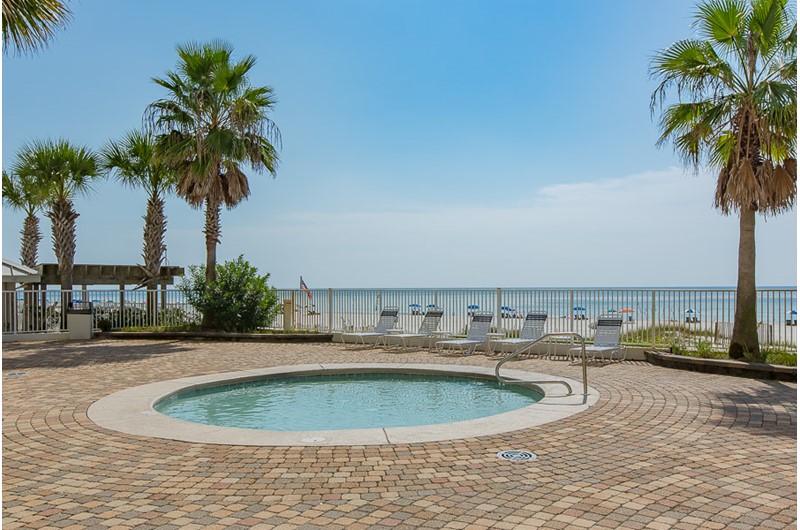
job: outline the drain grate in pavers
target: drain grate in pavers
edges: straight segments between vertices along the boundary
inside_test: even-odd
[[[6,375],[6,377],[13,377],[22,376],[26,375],[26,372],[10,372],[4,375]]]
[[[536,454],[530,451],[516,450],[505,450],[497,453],[497,457],[504,460],[514,462],[523,462],[535,460],[538,456]]]

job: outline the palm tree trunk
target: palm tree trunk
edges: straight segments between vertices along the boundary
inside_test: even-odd
[[[75,223],[79,215],[75,210],[70,200],[58,199],[52,202],[50,211],[46,215],[51,221],[53,247],[58,263],[62,291],[71,291],[73,286],[73,268],[76,245],[76,227]],[[66,312],[71,300],[71,293],[66,292],[62,295],[61,306],[61,313],[62,329],[66,328]]]
[[[729,356],[734,359],[745,358],[745,351],[756,358],[759,354],[759,349],[757,329],[755,270],[755,209],[751,207],[742,207],[740,213],[740,233],[738,263],[738,275],[735,312],[733,332],[729,349]]]
[[[38,246],[42,239],[42,235],[39,226],[39,218],[34,214],[29,212],[25,219],[21,233],[21,264],[35,269],[38,259]],[[37,314],[35,310],[37,300],[33,293],[34,284],[26,284],[24,287],[23,314],[24,316],[23,329],[27,331],[36,329],[35,315]]]
[[[39,228],[39,220],[37,216],[33,214],[28,214],[25,219],[21,233],[22,238],[21,243],[21,260],[22,264],[28,267],[35,268],[38,260],[38,246],[42,238],[41,232]]]
[[[213,202],[208,198],[206,199],[205,224],[204,232],[206,237],[206,249],[207,253],[206,266],[206,281],[208,285],[216,280],[216,245],[220,242],[221,228],[220,220],[221,210],[221,204],[217,202]]]
[[[220,217],[221,213],[221,203],[212,201],[210,198],[206,198],[205,225],[204,232],[206,236],[206,250],[207,254],[206,263],[206,285],[208,286],[216,280],[216,249],[221,233]],[[204,312],[202,324],[203,329],[213,327],[213,315]]]
[[[158,285],[157,281],[160,275],[160,269],[165,249],[164,239],[166,230],[166,217],[164,213],[164,200],[154,192],[148,200],[143,236],[144,242],[142,254],[146,279],[147,299],[147,317],[151,325],[157,325],[157,291]]]

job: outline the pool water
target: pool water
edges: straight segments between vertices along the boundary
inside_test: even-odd
[[[452,376],[370,373],[355,374],[334,374],[265,379],[210,387],[180,392],[157,403],[154,409],[163,414],[187,421],[216,426],[283,431],[329,430],[395,427],[449,423],[494,415],[528,406],[542,399],[543,394],[521,386],[502,386],[493,380]]]

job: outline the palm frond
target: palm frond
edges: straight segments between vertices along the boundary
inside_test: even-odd
[[[169,193],[174,185],[174,171],[161,159],[157,156],[155,139],[150,133],[142,131],[129,131],[122,140],[109,142],[101,152],[100,157],[101,166],[106,172],[115,174],[116,178],[125,185],[135,188],[143,188],[149,195],[160,196],[165,193]]]
[[[747,10],[747,4],[742,0],[710,0],[698,5],[698,14],[695,18],[694,25],[699,31],[702,37],[710,42],[721,45],[727,50],[743,47],[746,29],[745,22]]]
[[[752,9],[750,17],[748,19],[748,30],[754,37],[760,52],[763,56],[769,56],[776,47],[778,40],[782,38],[787,24],[789,21],[786,12],[787,0],[754,0],[752,3]]]
[[[2,16],[3,52],[7,53],[12,48],[19,54],[37,51],[45,47],[57,30],[67,25],[71,19],[71,12],[64,2],[57,0],[2,0]]]
[[[666,92],[674,87],[680,100],[684,95],[693,100],[715,97],[726,89],[730,90],[745,86],[745,82],[740,78],[732,67],[719,57],[710,43],[687,39],[674,43],[653,57],[650,68],[650,76],[660,81],[651,98],[651,111],[663,104]]]

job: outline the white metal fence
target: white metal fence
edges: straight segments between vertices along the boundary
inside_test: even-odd
[[[100,329],[146,328],[168,327],[199,323],[201,316],[187,301],[184,294],[176,290],[77,290],[71,291],[49,290],[45,291],[33,290],[3,291],[3,334],[52,332],[66,329],[66,317],[63,307],[84,307],[91,302],[94,316],[94,327]]]
[[[574,331],[591,339],[594,333],[592,325],[600,315],[616,314],[624,318],[623,341],[632,345],[726,348],[730,337],[735,308],[735,290],[731,289],[314,289],[309,296],[298,289],[278,289],[279,300],[292,300],[292,329],[318,331],[366,330],[374,326],[382,306],[400,307],[399,327],[411,331],[417,330],[428,307],[437,306],[445,310],[440,329],[457,335],[466,333],[471,313],[478,310],[489,310],[495,313],[494,330],[513,336],[521,329],[527,310],[542,310],[548,313],[546,331]],[[77,290],[72,292],[50,291],[16,291],[3,293],[3,333],[20,333],[59,329],[65,326],[61,308],[66,304],[92,302],[96,327],[116,329],[166,327],[199,323],[201,315],[188,304],[184,295],[178,290],[147,291],[143,290]],[[757,290],[757,312],[761,347],[793,351],[797,349],[797,289],[777,288]],[[284,325],[284,316],[280,311],[269,327],[281,329]]]

